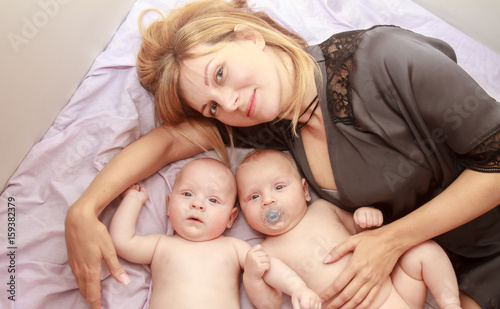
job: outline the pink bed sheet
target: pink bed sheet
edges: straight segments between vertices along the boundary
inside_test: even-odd
[[[88,308],[80,295],[67,260],[64,236],[64,220],[67,209],[80,195],[105,164],[124,147],[155,127],[153,103],[149,94],[139,85],[134,65],[140,39],[137,27],[137,17],[142,10],[152,7],[167,11],[183,1],[137,0],[126,19],[105,51],[98,56],[81,85],[40,142],[35,144],[8,183],[0,198],[0,281],[3,287],[0,292],[0,308]],[[312,44],[319,43],[334,32],[369,27],[375,24],[395,24],[424,34],[441,38],[450,43],[457,51],[459,62],[492,95],[498,99],[500,92],[496,82],[500,79],[500,56],[450,26],[409,0],[403,1],[363,0],[358,1],[296,0],[287,1],[255,0],[249,2],[264,10],[286,26],[300,33]],[[166,216],[165,199],[180,168],[186,163],[186,159],[169,165],[142,183],[151,195],[139,217],[137,228],[138,234],[161,233],[173,234]],[[103,289],[102,296],[104,308],[146,308],[151,282],[149,266],[130,263],[122,259],[122,264],[133,280],[127,287],[115,281],[103,264],[102,283]],[[253,243],[259,242],[259,235],[253,232],[241,216],[236,225],[229,233]],[[108,224],[119,201],[115,200],[101,215],[101,220]],[[246,299],[242,290],[242,308],[253,308]],[[241,158],[248,150],[238,150],[236,158]],[[429,309],[433,306],[429,297]],[[288,303],[283,308],[290,308]]]

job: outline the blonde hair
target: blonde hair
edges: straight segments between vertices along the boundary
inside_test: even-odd
[[[186,121],[195,126],[196,129],[204,130],[203,133],[218,152],[225,152],[225,147],[212,119],[206,118],[190,107],[182,96],[179,84],[179,75],[185,59],[200,56],[191,52],[194,47],[203,44],[214,47],[207,50],[204,54],[210,53],[236,39],[235,25],[243,25],[257,31],[262,35],[267,46],[279,49],[289,55],[292,61],[295,74],[292,97],[284,108],[284,115],[292,113],[292,128],[295,133],[302,101],[309,82],[317,71],[317,66],[314,60],[305,52],[306,42],[301,38],[278,24],[263,12],[253,12],[247,5],[245,0],[236,0],[229,2],[222,0],[202,0],[189,3],[182,7],[171,10],[166,16],[155,10],[162,18],[152,23],[145,29],[141,26],[144,15],[152,10],[143,11],[140,17],[140,30],[143,37],[143,41],[137,58],[137,70],[141,84],[153,94],[156,106],[157,118],[164,124],[174,127]]]

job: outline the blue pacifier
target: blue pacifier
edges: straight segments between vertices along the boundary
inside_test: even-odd
[[[269,228],[274,229],[276,229],[282,226],[286,218],[284,211],[278,208],[270,208],[268,209],[262,213],[261,219],[261,223],[262,223]]]

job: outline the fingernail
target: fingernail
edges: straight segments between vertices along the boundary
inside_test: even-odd
[[[123,284],[128,285],[126,284],[130,283],[131,279],[129,277],[126,273],[122,273],[119,277],[120,282]]]
[[[323,260],[324,263],[327,263],[331,261],[332,260],[332,256],[333,255],[329,254],[325,256]]]

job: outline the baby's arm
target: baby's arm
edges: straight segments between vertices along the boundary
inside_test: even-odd
[[[281,308],[282,300],[282,293],[266,283],[263,278],[265,273],[270,267],[270,260],[268,255],[262,248],[260,244],[259,244],[251,248],[247,243],[247,248],[245,249],[247,252],[240,264],[244,270],[243,277],[243,282],[248,296],[256,308]],[[240,256],[244,256],[241,252]]]
[[[162,235],[157,235],[139,236],[135,235],[135,225],[142,206],[148,198],[148,194],[146,190],[137,185],[133,185],[122,194],[122,200],[112,219],[109,231],[116,249],[117,254],[131,262],[143,264],[150,264],[152,259],[155,248],[159,240]]]
[[[292,304],[294,309],[303,308],[321,308],[321,301],[318,295],[313,291],[309,289],[305,283],[295,272],[279,259],[267,255],[260,245],[256,245],[246,254],[245,265],[245,271],[243,277],[246,290],[249,297],[257,308],[281,308],[282,291],[292,297]]]
[[[382,212],[378,209],[373,207],[364,206],[359,208],[352,214],[340,208],[335,205],[331,204],[333,208],[343,224],[348,230],[351,234],[356,234],[366,229],[376,227],[380,227],[383,223],[383,216]]]
[[[354,213],[353,218],[356,225],[358,227],[358,232],[362,231],[362,230],[374,227],[380,227],[383,222],[383,216],[382,212],[378,209],[373,207],[368,207],[364,206],[366,207],[361,207],[357,209]]]

